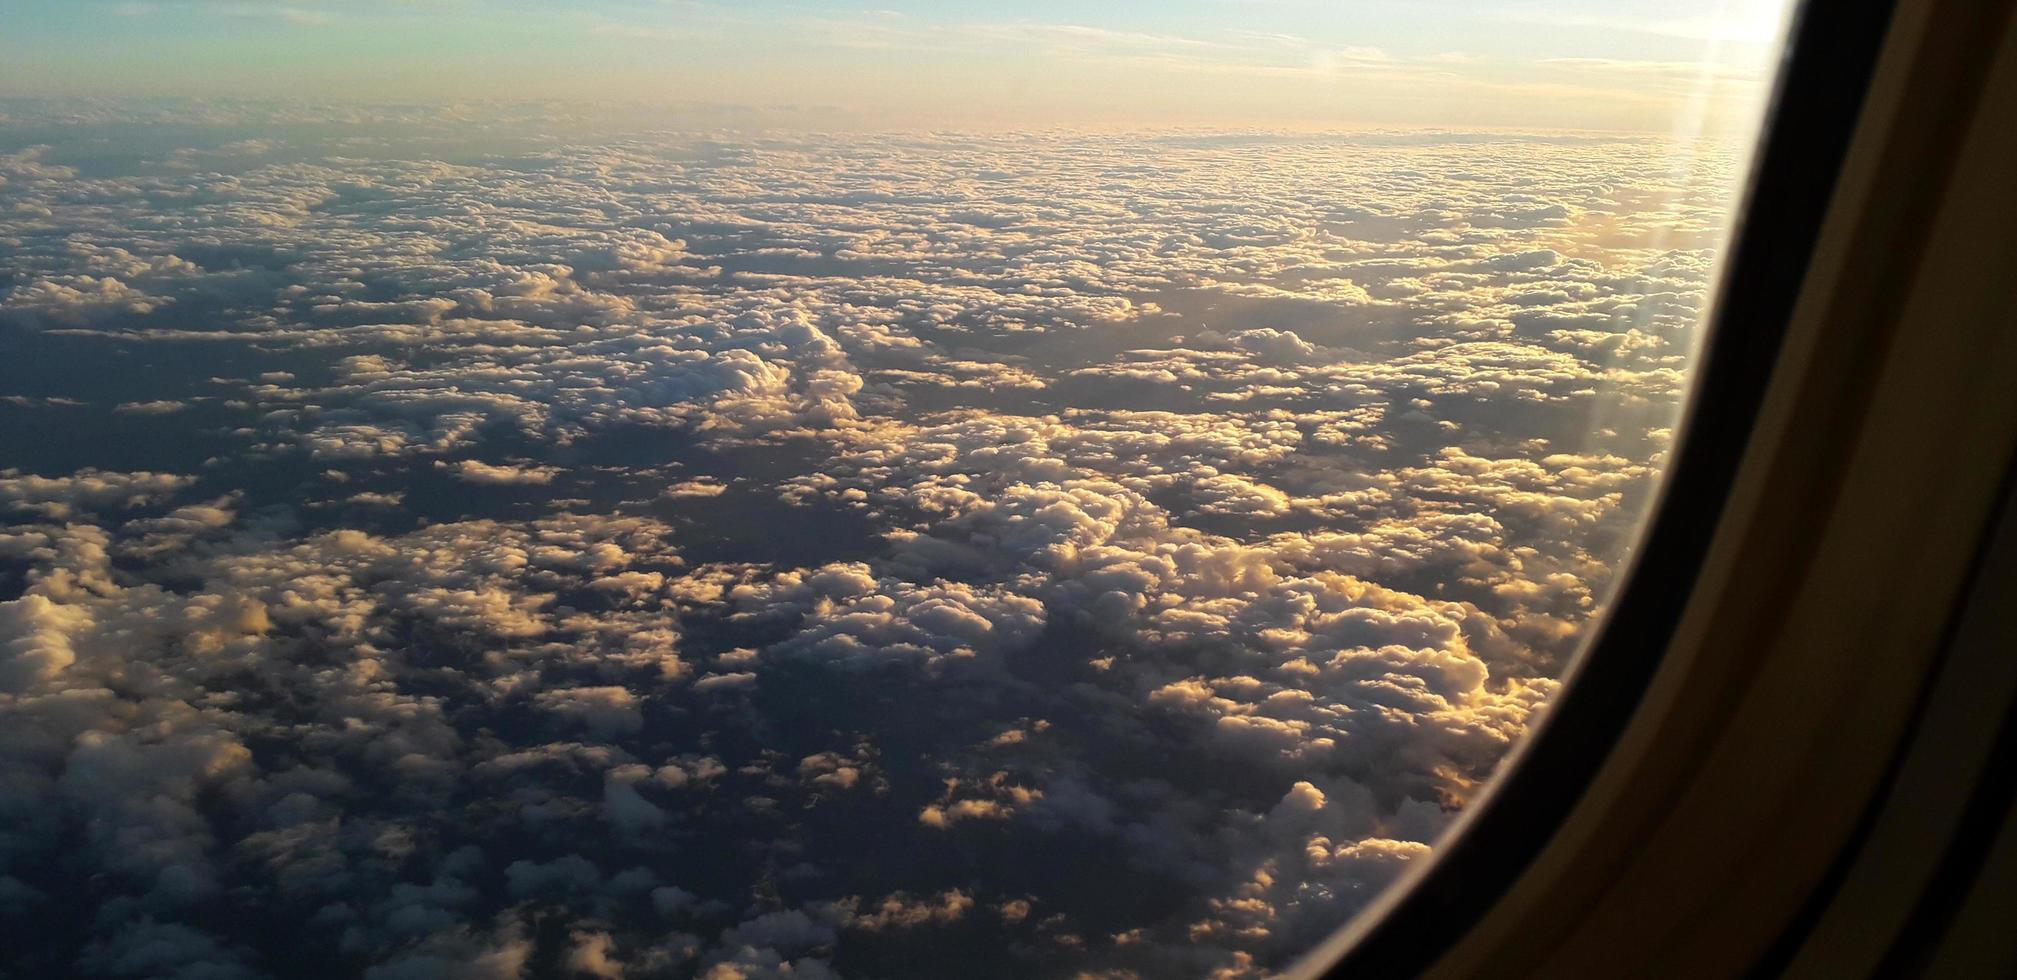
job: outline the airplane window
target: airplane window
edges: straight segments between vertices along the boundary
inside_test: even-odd
[[[1539,718],[1607,603],[1659,488],[1776,60],[1785,4],[1512,0],[1423,3],[890,4],[887,9],[671,2],[16,0],[0,22],[0,641],[0,963],[10,975],[136,977],[1258,977],[1281,972],[1421,860]]]

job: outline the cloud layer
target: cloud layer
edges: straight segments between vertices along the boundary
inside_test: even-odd
[[[0,915],[50,940],[6,953],[20,971],[118,976],[779,976],[1056,974],[1261,976],[1280,969],[1419,858],[1536,716],[1604,600],[1649,499],[1677,415],[1733,164],[1729,147],[1520,135],[854,137],[824,140],[648,135],[589,146],[526,135],[472,150],[376,123],[248,145],[223,138],[106,161],[87,143],[125,123],[66,112],[67,143],[0,156],[0,331],[49,370],[8,372],[0,547]]]

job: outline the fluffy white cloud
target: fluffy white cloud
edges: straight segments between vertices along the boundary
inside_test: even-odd
[[[62,476],[51,477],[23,473],[16,469],[0,470],[0,503],[14,510],[34,512],[46,517],[60,519],[77,512],[113,508],[132,509],[164,500],[177,491],[193,484],[195,477],[169,473],[139,472],[108,472],[87,468]]]
[[[450,468],[457,478],[465,482],[483,485],[544,485],[550,483],[562,471],[557,467],[504,464],[488,464],[473,460],[462,460]]]
[[[1043,135],[694,140],[646,134],[589,147],[555,140],[542,109],[475,112],[519,149],[480,156],[415,135],[445,121],[423,110],[346,110],[290,137],[75,168],[38,149],[0,157],[0,317],[43,357],[104,357],[107,370],[0,406],[66,425],[63,441],[0,470],[0,906],[92,912],[22,972],[248,976],[287,972],[297,955],[371,977],[512,977],[545,962],[588,976],[820,977],[901,973],[916,948],[1039,974],[1260,976],[1279,968],[1416,860],[1546,704],[1558,669],[1602,607],[1666,453],[1706,288],[1730,155],[1706,150],[1711,175],[1680,178],[1659,140],[1514,136],[1168,138]],[[51,127],[309,121],[291,108],[52,109]],[[187,446],[131,443],[172,423]]]

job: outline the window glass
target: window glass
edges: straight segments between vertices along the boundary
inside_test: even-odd
[[[1607,600],[1657,490],[1779,41],[1781,4],[1576,1],[815,4],[508,0],[10,0],[0,18],[0,761],[0,973],[181,978],[1260,976],[1280,971],[1422,859],[1540,713]]]

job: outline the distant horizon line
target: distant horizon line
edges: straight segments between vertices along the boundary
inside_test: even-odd
[[[783,104],[764,105],[575,97],[521,98],[455,98],[398,100],[377,98],[162,94],[158,93],[41,95],[0,93],[0,106],[44,107],[144,105],[164,107],[224,106],[258,108],[419,111],[441,115],[460,109],[594,108],[612,114],[714,116],[698,132],[729,130],[757,133],[807,133],[842,132],[858,135],[1037,135],[1059,133],[1115,135],[1155,134],[1271,136],[1489,134],[1519,136],[1712,140],[1753,139],[1749,132],[1705,131],[1682,135],[1672,129],[1617,126],[1558,127],[1483,123],[1310,122],[1271,121],[1245,125],[1202,122],[1141,122],[979,123],[963,125],[924,123],[891,125],[860,119],[869,111],[842,106]],[[832,113],[861,120],[862,125],[821,125],[814,122],[754,121],[739,125],[730,116]],[[421,120],[328,118],[283,121],[287,124],[412,125]],[[100,124],[150,124],[229,125],[233,123],[196,118],[181,120],[102,120]],[[574,119],[569,121],[590,125],[607,124],[612,119]],[[0,126],[30,121],[0,116]],[[547,120],[500,120],[529,123]]]

